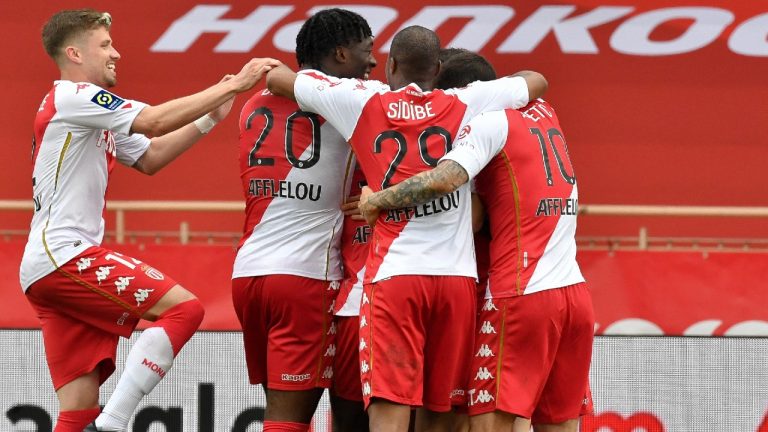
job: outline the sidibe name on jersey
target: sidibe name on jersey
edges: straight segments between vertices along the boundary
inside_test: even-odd
[[[418,104],[414,104],[413,101],[406,101],[399,99],[400,100],[388,104],[387,116],[391,119],[412,120],[419,120],[435,116],[433,111],[431,102],[426,102],[423,106]]]
[[[578,211],[578,199],[572,198],[545,198],[540,200],[536,213],[536,216],[542,216],[577,215]]]
[[[319,201],[321,193],[321,185],[317,184],[309,184],[301,182],[296,183],[285,180],[264,179],[258,178],[252,178],[249,182],[249,195],[254,196],[273,197],[277,197],[302,200]]]
[[[426,217],[459,208],[460,197],[458,189],[456,191],[427,203],[421,205],[389,210],[385,221],[390,222],[399,222],[403,220],[407,221],[412,219]]]

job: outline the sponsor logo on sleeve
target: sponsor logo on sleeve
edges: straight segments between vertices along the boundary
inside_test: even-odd
[[[125,102],[123,99],[105,90],[101,90],[90,100],[97,105],[110,110],[114,110],[116,109]]]

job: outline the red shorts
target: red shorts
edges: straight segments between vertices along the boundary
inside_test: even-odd
[[[304,390],[329,387],[333,373],[332,364],[336,350],[334,328],[332,328],[334,300],[338,292],[339,282],[331,282],[290,275],[269,275],[232,279],[232,291],[234,307],[243,330],[245,354],[250,382],[254,384],[266,383],[267,388],[279,390]]]
[[[104,382],[115,370],[115,358],[118,336],[130,337],[141,317],[165,295],[177,282],[150,266],[128,256],[100,247],[90,247],[55,271],[33,283],[26,292],[27,299],[36,311],[41,322],[46,355],[54,386],[57,390],[74,379],[90,372],[100,365],[100,382]],[[77,354],[73,355],[72,348],[77,348]]]
[[[485,300],[478,317],[477,330],[471,373],[469,415],[476,415],[498,410],[531,419],[534,424],[542,423],[549,424],[558,423],[593,412],[589,388],[589,370],[593,344],[594,316],[590,293],[585,283],[560,288],[547,290],[526,295]]]
[[[465,404],[472,345],[476,312],[475,308],[476,286],[473,278],[452,276],[397,276],[365,286],[361,303],[360,342],[360,365],[364,399],[367,407],[371,398],[382,398],[402,405],[421,406],[433,411],[446,412],[454,406]]]
[[[360,376],[359,337],[359,325],[360,321],[358,316],[336,316],[336,354],[334,360],[333,368],[334,374],[333,378],[332,391],[336,396],[348,400],[362,402],[363,400]]]

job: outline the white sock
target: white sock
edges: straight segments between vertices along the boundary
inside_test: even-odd
[[[152,327],[144,330],[130,351],[126,360],[125,368],[112,395],[101,413],[95,421],[96,425],[99,429],[117,430],[122,431],[126,430],[130,419],[143,396],[151,392],[172,366],[174,357],[172,345],[163,327]]]

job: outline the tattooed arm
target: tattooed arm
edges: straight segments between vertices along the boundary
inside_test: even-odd
[[[374,193],[369,189],[362,194],[359,204],[359,208],[369,225],[373,226],[381,210],[401,208],[425,203],[454,191],[469,180],[469,176],[465,169],[458,163],[452,160],[444,160],[431,170],[423,172],[404,181],[381,191]]]

